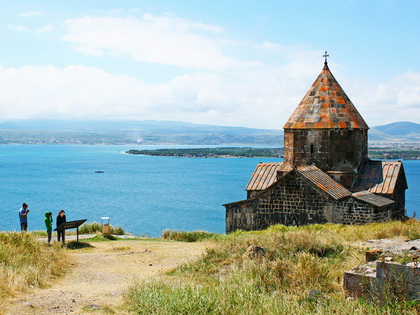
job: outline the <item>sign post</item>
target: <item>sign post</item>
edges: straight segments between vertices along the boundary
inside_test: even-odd
[[[87,219],[82,219],[84,220],[78,220],[65,222],[63,223],[55,229],[53,230],[56,231],[61,231],[69,229],[76,228],[77,230],[77,242],[79,242],[79,226],[83,224],[83,223],[87,221]]]

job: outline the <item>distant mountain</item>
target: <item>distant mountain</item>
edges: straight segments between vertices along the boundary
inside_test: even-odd
[[[411,122],[394,122],[386,125],[376,126],[371,129],[369,133],[370,140],[378,138],[378,140],[392,140],[392,139],[396,140],[419,141],[420,139],[420,124],[415,123]]]
[[[93,144],[99,143],[114,144],[191,144],[196,145],[253,144],[283,146],[283,129],[261,129],[241,127],[233,127],[198,124],[174,121],[157,121],[153,120],[137,121],[58,120],[12,120],[0,122],[0,143],[70,143]],[[374,127],[369,130],[369,142],[420,142],[420,124],[409,122],[395,122],[395,123]]]
[[[274,130],[268,129],[260,129],[241,127],[232,127],[211,125],[188,123],[190,122],[166,121],[147,120],[141,121],[129,121],[91,120],[14,120],[10,121],[0,122],[0,129],[15,130],[28,130],[63,131],[110,131],[114,130],[125,131],[135,130],[142,131],[157,131],[166,133],[176,131],[188,131],[193,130],[200,133],[213,132],[224,132],[240,134],[270,133]]]
[[[0,143],[82,143],[86,144],[97,143],[124,144],[132,143],[145,144],[216,144],[250,144],[281,145],[283,138],[283,130],[219,126],[172,121],[120,121],[66,120],[13,120],[0,122]]]
[[[375,129],[380,131],[386,134],[397,136],[413,134],[420,134],[420,124],[415,123],[411,122],[395,122],[388,124],[374,127]]]

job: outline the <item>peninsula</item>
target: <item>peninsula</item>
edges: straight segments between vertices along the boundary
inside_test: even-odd
[[[230,157],[243,158],[261,157],[268,158],[278,158],[283,157],[283,149],[279,148],[262,148],[240,147],[222,147],[218,148],[193,148],[171,149],[142,150],[130,150],[125,153],[132,154],[155,156],[178,157],[212,158]]]

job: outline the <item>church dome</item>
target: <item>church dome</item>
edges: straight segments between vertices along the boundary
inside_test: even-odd
[[[349,98],[334,77],[329,69],[327,61],[325,61],[323,69],[313,84],[286,123],[283,128],[286,129],[361,129],[368,130],[368,126]]]

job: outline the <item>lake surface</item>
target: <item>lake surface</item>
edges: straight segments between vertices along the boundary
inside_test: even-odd
[[[164,229],[191,230],[203,230],[220,233],[225,232],[225,209],[222,204],[246,199],[245,187],[258,162],[274,162],[282,159],[254,158],[186,158],[154,157],[124,154],[128,149],[146,149],[161,148],[164,146],[98,146],[4,145],[0,148],[0,230],[7,231],[20,230],[18,212],[23,202],[28,203],[30,209],[28,230],[44,230],[43,220],[45,211],[52,211],[55,217],[59,209],[64,209],[68,220],[86,219],[90,222],[100,222],[101,217],[109,216],[111,225],[123,227],[127,231],[138,235],[159,236]],[[420,171],[420,161],[403,161],[409,187],[406,193],[406,203],[407,213],[410,217],[416,210],[420,216]],[[95,173],[96,170],[104,170],[104,173]]]

